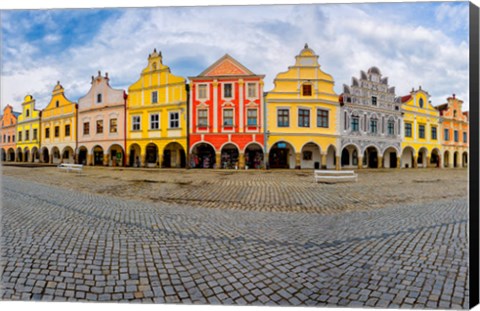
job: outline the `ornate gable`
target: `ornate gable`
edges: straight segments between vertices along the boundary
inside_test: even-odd
[[[253,75],[255,74],[230,56],[227,54],[221,58],[201,73],[199,76],[228,76],[249,75]]]

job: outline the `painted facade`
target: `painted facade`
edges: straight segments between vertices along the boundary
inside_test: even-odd
[[[322,71],[318,62],[318,55],[306,45],[295,58],[295,65],[288,67],[287,71],[278,74],[274,81],[274,88],[266,95],[267,117],[267,147],[268,153],[267,157],[269,168],[340,168],[339,145],[339,109],[338,96],[334,91],[334,81],[332,76]]]
[[[64,89],[58,81],[53,90],[51,99],[48,105],[41,113],[41,140],[40,161],[48,163],[75,163],[75,151],[77,148],[77,104],[67,99],[64,94]]]
[[[21,160],[24,162],[40,162],[40,111],[35,109],[35,101],[31,95],[26,95],[22,104],[22,113],[19,115],[17,123],[17,152],[22,153]]]
[[[257,75],[230,56],[226,54],[197,76],[189,78],[191,82],[190,113],[190,166],[196,168],[264,168],[264,150],[263,95],[263,81],[264,75]]]
[[[87,94],[79,99],[78,104],[78,122],[77,126],[78,138],[78,148],[76,152],[77,157],[76,162],[80,164],[89,165],[124,166],[125,156],[124,152],[125,148],[126,135],[125,134],[126,94],[124,90],[114,89],[110,86],[109,81],[108,72],[103,77],[99,71],[96,77],[92,76],[91,87]]]
[[[156,167],[186,167],[187,136],[187,100],[186,83],[184,78],[171,74],[170,68],[163,64],[162,54],[155,50],[148,58],[148,65],[142,70],[140,79],[129,87],[127,105],[127,166]]]
[[[436,107],[440,114],[441,134],[440,132],[441,141],[443,148],[443,162],[444,167],[464,167],[468,166],[469,129],[468,113],[462,113],[462,107],[463,101],[459,99],[453,94],[452,96],[447,98],[447,103]]]
[[[430,94],[419,87],[418,91],[413,89],[408,96],[398,97],[398,101],[402,103],[403,122],[401,168],[431,167],[441,167],[442,149],[439,117],[439,113],[431,103],[430,98]]]
[[[16,156],[22,157],[22,153],[18,154],[16,152],[16,126],[18,117],[21,113],[13,111],[13,107],[10,105],[8,105],[4,108],[1,120],[1,135],[0,139],[1,153],[1,160],[8,162],[14,162],[22,159]]]
[[[340,97],[341,113],[341,161],[342,167],[374,168],[393,168],[400,167],[401,139],[401,131],[402,117],[399,104],[395,102],[395,87],[389,86],[387,77],[382,77],[381,71],[376,67],[372,67],[366,72],[360,70],[360,78],[353,77],[351,86],[344,85],[344,91]]]

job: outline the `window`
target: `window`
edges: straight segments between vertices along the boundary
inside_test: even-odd
[[[59,126],[55,126],[54,131],[54,133],[55,137],[59,137],[59,133],[60,131]]]
[[[109,125],[110,133],[117,133],[117,118],[113,118],[109,120]]]
[[[96,123],[96,133],[98,134],[103,133],[103,120],[97,120]]]
[[[15,142],[15,135],[12,135],[12,142]],[[10,135],[8,140],[9,140],[10,143]]]
[[[18,132],[18,140],[19,142],[22,141],[22,132],[20,132],[22,131]]]
[[[179,112],[170,112],[169,115],[169,127],[172,128],[179,128]]]
[[[420,138],[424,139],[425,137],[425,126],[423,125],[419,125],[419,138]]]
[[[152,91],[151,96],[151,102],[154,103],[158,103],[158,92],[156,91]]]
[[[410,123],[405,123],[405,137],[412,137],[412,124]]]
[[[466,143],[467,143],[467,133],[465,132],[463,132],[463,142]]]
[[[377,126],[378,120],[376,118],[372,118],[371,120],[370,118],[370,132],[373,133],[377,133]]]
[[[224,98],[230,98],[234,97],[232,95],[232,84],[230,83],[225,83],[224,85],[223,83],[224,94]]]
[[[59,101],[57,99],[56,103],[56,107],[59,107]]]
[[[3,142],[6,142],[6,135],[4,133],[3,138]]]
[[[140,120],[140,116],[132,116],[132,129],[133,131],[137,131],[140,130],[140,124],[141,124]]]
[[[199,109],[198,112],[198,126],[201,127],[207,127],[208,125],[208,110],[206,109]]]
[[[431,139],[433,140],[437,140],[437,127],[431,127]]]
[[[323,110],[319,109],[318,111],[317,109],[317,127],[328,128],[329,126],[329,113],[327,110]]]
[[[30,140],[29,135],[29,130],[26,130],[25,133],[25,139],[26,141]]]
[[[449,129],[445,129],[444,132],[444,139],[445,141],[449,141]]]
[[[311,96],[312,94],[312,85],[310,84],[303,84],[302,87],[302,95],[305,96]]]
[[[257,114],[258,110],[256,109],[248,109],[247,112],[247,125],[250,126],[256,126],[257,124]]]
[[[299,127],[310,127],[310,110],[304,109],[299,109],[299,113],[298,124]]]
[[[50,130],[51,129],[47,128],[45,130],[45,138],[49,138],[50,136]]]
[[[26,117],[29,117],[29,109],[27,109],[26,112]]]
[[[102,94],[97,94],[97,103],[102,103]]]
[[[455,109],[453,112],[453,116],[456,117],[457,117],[457,112]]]
[[[223,125],[226,126],[233,126],[233,109],[224,109],[223,112]]]
[[[207,85],[205,84],[202,84],[198,85],[198,98],[201,99],[206,99],[207,97]]]
[[[151,114],[150,117],[150,129],[153,130],[159,129],[159,114],[157,113],[155,114]]]
[[[351,127],[353,132],[358,132],[359,130],[359,117],[357,116],[352,116]]]
[[[65,136],[70,136],[70,125],[68,124],[66,125],[65,126]]]
[[[256,83],[247,83],[247,97],[250,98],[256,98],[257,96],[257,92]]]
[[[83,134],[85,135],[89,135],[89,122],[84,122],[83,125]]]
[[[372,104],[373,106],[377,106],[377,97],[376,96],[372,96],[371,101],[372,99]]]
[[[454,141],[456,142],[460,141],[459,140],[458,130],[455,130],[454,133]]]
[[[277,112],[277,126],[280,127],[289,127],[289,110],[287,109],[279,109]]]
[[[423,98],[420,98],[419,103],[420,108],[423,108],[424,104]]]
[[[38,133],[38,129],[33,129],[33,138],[31,139],[36,140],[37,140]]]
[[[393,120],[389,120],[388,123],[387,127],[388,135],[394,135],[394,126],[395,122]]]

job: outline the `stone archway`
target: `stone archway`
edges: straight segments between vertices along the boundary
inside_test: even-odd
[[[44,147],[43,146],[41,153],[41,162],[46,163],[50,163],[50,157],[48,148]]]
[[[263,149],[259,144],[255,143],[250,143],[245,149],[245,162],[246,168],[251,169],[256,169],[263,168],[264,164],[264,156]]]
[[[16,162],[23,162],[23,153],[20,147],[18,147],[16,151]]]
[[[462,157],[462,167],[468,167],[468,154],[465,150],[465,152],[463,152]]]
[[[363,161],[363,165],[368,167],[366,168],[378,168],[379,166],[379,152],[377,148],[373,146],[369,146],[364,150]]]
[[[186,165],[186,157],[184,148],[177,142],[171,142],[165,146],[163,153],[162,162],[162,167],[169,168],[184,168]]]
[[[13,148],[9,148],[7,152],[7,161],[10,162],[14,162],[15,160],[15,152]]]
[[[301,164],[300,166],[303,170],[303,168],[314,169],[320,169],[321,167],[321,149],[316,143],[310,142],[304,145],[301,150]]]
[[[75,161],[75,156],[73,148],[69,146],[68,146],[64,148],[62,152],[62,162],[65,163],[69,163],[73,164]]]
[[[52,159],[52,163],[57,164],[59,164],[61,161],[61,156],[59,148],[55,146],[55,147],[52,148],[51,155]]]
[[[40,153],[37,147],[33,147],[31,153],[32,158],[31,162],[37,163],[40,162]]]
[[[326,169],[335,169],[337,165],[337,161],[336,152],[337,154],[336,148],[332,145],[331,145],[327,148],[326,161]],[[323,167],[323,162],[322,165]],[[339,162],[338,164],[340,164]]]
[[[399,159],[397,154],[397,150],[393,147],[389,147],[384,151],[383,158],[383,167],[386,168],[397,168],[397,167],[399,163],[398,161]]]
[[[428,166],[429,159],[428,158],[428,150],[424,147],[423,147],[418,151],[417,158],[417,168],[427,168]]]
[[[149,143],[146,147],[145,152],[145,166],[148,167],[158,167],[160,163],[159,162],[159,149],[157,145],[153,143]]]
[[[215,148],[211,145],[207,143],[202,142],[198,143],[192,147],[191,168],[214,168],[216,165]]]
[[[141,149],[139,145],[135,143],[136,144],[132,144],[129,148],[129,152],[128,163],[130,167],[141,167],[143,163],[142,162],[141,153]]]
[[[96,145],[96,146],[92,148],[92,152],[91,153],[93,157],[92,161],[92,165],[97,166],[103,166],[104,164],[104,151],[102,147],[98,145]]]
[[[26,147],[24,148],[23,157],[23,162],[28,162],[30,161],[30,157],[31,155],[30,151],[28,147]]]
[[[459,152],[457,151],[455,151],[453,155],[453,167],[455,168],[459,167]]]
[[[5,149],[2,148],[1,151],[1,160],[2,162],[6,162],[7,160],[7,151],[6,153]]]
[[[446,168],[450,167],[450,153],[449,151],[445,151],[444,154],[444,167]]]
[[[295,151],[292,145],[285,141],[281,141],[276,143],[270,148],[269,155],[269,168],[279,168],[290,169],[295,168],[296,162],[295,155]]]
[[[223,168],[238,169],[239,161],[239,150],[236,145],[235,145],[231,143],[226,143],[221,149],[221,166],[219,167]]]
[[[401,157],[401,167],[404,168],[413,168],[414,166],[414,157],[415,151],[413,147],[408,146],[404,148]]]
[[[430,165],[433,167],[437,167],[437,168],[441,166],[441,160],[440,151],[436,148],[434,148],[431,153],[430,160]]]
[[[84,146],[80,146],[78,150],[78,164],[86,165],[90,164],[88,162],[88,149]]]
[[[108,165],[113,167],[120,166],[124,166],[124,151],[122,147],[118,144],[113,144],[108,148],[109,161]]]
[[[341,166],[344,167],[348,167],[352,168],[354,167],[358,167],[358,159],[359,151],[358,147],[352,144],[350,144],[345,146],[342,150],[341,159]]]

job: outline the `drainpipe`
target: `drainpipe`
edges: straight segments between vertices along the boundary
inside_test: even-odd
[[[75,139],[75,146],[74,159],[74,163],[77,164],[78,164],[78,159],[77,155],[78,149],[78,103],[75,104],[76,111],[75,116],[76,120],[75,125],[75,134],[76,132]],[[73,131],[73,126],[72,129]],[[63,158],[63,155],[62,156]]]
[[[188,170],[190,167],[190,154],[189,150],[190,140],[190,136],[189,132],[190,130],[190,126],[189,122],[190,118],[189,104],[190,98],[190,86],[187,82],[185,85],[186,95],[186,149],[185,151],[186,155],[185,157],[186,161],[185,166]]]
[[[264,120],[263,119],[264,144],[264,166],[266,170],[268,168],[268,164],[267,149],[268,151],[267,144],[268,139],[267,135],[269,135],[269,131],[267,131],[267,121],[266,94],[268,93],[264,92],[263,95],[264,98],[263,103],[263,114]]]
[[[128,94],[127,94],[124,89],[123,99],[124,97],[124,149],[123,162],[123,166],[126,167],[126,161],[127,161],[126,157],[127,151],[126,153],[127,143],[127,133],[126,135],[127,129],[127,116],[126,112],[127,106],[127,102]]]

